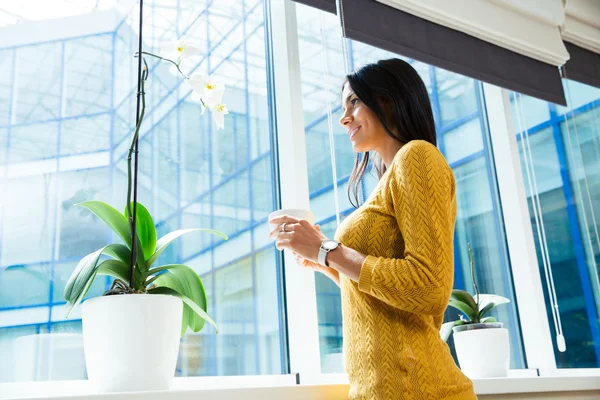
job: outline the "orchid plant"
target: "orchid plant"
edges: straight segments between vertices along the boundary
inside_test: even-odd
[[[468,242],[468,249],[470,265],[470,270],[475,293],[475,297],[471,296],[468,292],[456,289],[452,291],[448,306],[459,310],[461,313],[458,320],[451,321],[443,324],[440,333],[444,341],[447,341],[454,327],[467,324],[481,324],[497,322],[495,318],[491,316],[486,316],[495,306],[502,304],[509,303],[509,299],[501,296],[490,294],[480,294],[475,279],[473,256],[470,245]]]
[[[160,294],[176,296],[181,299],[184,305],[181,335],[185,333],[188,327],[195,332],[201,331],[206,320],[218,330],[217,326],[207,313],[206,296],[202,282],[197,273],[191,267],[181,264],[153,265],[172,241],[187,233],[201,231],[215,235],[227,240],[227,235],[211,229],[184,229],[171,232],[157,240],[155,225],[149,211],[137,201],[137,154],[139,134],[145,111],[145,85],[149,72],[144,56],[149,56],[173,64],[192,92],[192,99],[200,100],[203,115],[206,109],[210,110],[218,129],[224,129],[224,118],[228,111],[223,99],[225,88],[224,84],[209,76],[199,73],[188,76],[182,72],[180,66],[182,61],[201,54],[200,48],[183,40],[164,43],[158,55],[140,50],[135,56],[140,56],[138,67],[138,116],[134,133],[128,155],[128,179],[127,200],[123,214],[105,202],[97,201],[87,201],[74,205],[86,208],[104,222],[122,239],[123,243],[110,244],[84,257],[78,264],[67,282],[64,292],[64,296],[67,302],[67,315],[82,301],[97,275],[107,275],[115,278],[109,290],[103,295],[134,294]],[[132,177],[132,160],[134,156],[135,160]]]

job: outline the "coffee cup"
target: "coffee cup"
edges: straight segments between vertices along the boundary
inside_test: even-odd
[[[312,225],[314,225],[314,215],[311,210],[303,209],[293,209],[281,209],[273,212],[269,215],[268,220],[270,220],[276,217],[285,215],[308,221]],[[269,224],[271,231],[278,227],[274,224],[273,224]]]

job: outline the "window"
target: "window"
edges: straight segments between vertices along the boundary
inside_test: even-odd
[[[486,119],[478,82],[413,60],[408,60],[420,74],[430,94],[438,135],[438,145],[454,172],[457,188],[457,202],[458,210],[455,233],[455,287],[473,292],[467,248],[469,242],[473,250],[478,286],[482,292],[502,295],[511,299],[511,304],[494,309],[494,316],[508,328],[511,341],[511,368],[525,368],[525,363],[505,237],[495,175],[486,125]],[[300,46],[300,58],[306,138],[311,206],[326,235],[332,237],[336,227],[328,121],[328,101],[333,111],[333,128],[341,218],[354,211],[347,198],[347,182],[352,168],[354,155],[345,130],[339,126],[341,87],[344,77],[341,35],[336,17],[306,6],[298,5],[297,12]],[[342,340],[340,290],[324,276],[317,274],[316,280],[322,372],[342,372],[343,368],[341,360]],[[348,41],[349,64],[351,69],[382,59],[398,56],[358,42]],[[373,172],[365,175],[363,187],[364,199],[368,196],[377,178]],[[457,312],[449,309],[446,316],[455,319]]]
[[[177,376],[301,374],[302,383],[320,379],[317,354],[319,349],[321,373],[343,372],[343,333],[340,289],[322,274],[315,274],[316,310],[305,306],[304,288],[312,290],[312,276],[288,264],[268,237],[267,216],[283,203],[308,202],[326,236],[335,236],[338,210],[341,220],[354,211],[346,194],[355,156],[345,130],[339,126],[341,89],[346,69],[338,17],[298,3],[287,9],[280,0],[230,0],[214,2],[163,0],[145,3],[144,50],[158,54],[162,42],[183,37],[199,46],[203,53],[194,61],[181,63],[182,71],[209,73],[227,85],[225,100],[229,109],[224,130],[217,130],[170,65],[148,57],[147,110],[140,138],[139,199],[153,215],[158,237],[180,228],[209,227],[227,233],[228,242],[198,232],[178,239],[161,256],[161,263],[186,263],[202,278],[208,299],[209,313],[222,328],[218,336],[209,325],[198,334],[188,333],[181,340]],[[126,158],[135,122],[136,86],[137,6],[115,20],[113,11],[95,13],[71,17],[43,22],[50,39],[35,37],[38,22],[30,21],[31,41],[23,37],[13,46],[0,48],[0,355],[0,381],[86,379],[79,309],[65,320],[63,290],[70,274],[83,256],[118,239],[96,216],[74,205],[93,198],[123,208],[127,183]],[[397,56],[412,64],[424,81],[430,97],[436,125],[438,146],[455,173],[458,212],[455,228],[454,287],[473,292],[467,245],[473,248],[477,282],[481,291],[509,297],[510,303],[494,309],[493,314],[509,331],[512,369],[543,368],[541,360],[551,361],[552,352],[531,340],[540,325],[524,317],[545,306],[552,336],[563,330],[567,351],[560,352],[554,340],[554,354],[559,368],[600,368],[600,237],[600,89],[565,80],[569,107],[564,108],[515,93],[511,96],[526,193],[515,202],[529,205],[531,221],[521,222],[522,214],[509,197],[521,183],[501,166],[518,153],[492,132],[511,129],[500,123],[507,92],[475,80],[351,40],[346,41],[349,68]],[[544,291],[537,304],[518,300],[536,294],[517,278],[538,268],[516,264],[523,250],[529,260],[536,253]],[[307,157],[274,157],[277,147],[287,149],[302,138],[292,125],[303,114]],[[290,31],[284,11],[296,10],[299,58],[289,52],[295,50]],[[377,184],[376,173],[368,171],[360,188],[363,200]],[[103,277],[95,281],[87,297],[101,295],[113,281]],[[288,194],[284,187],[295,185],[296,167],[307,167],[308,179]],[[448,309],[445,320],[457,318],[457,310]],[[284,79],[277,79],[282,65],[287,65]],[[546,272],[551,272],[554,285],[546,284]],[[527,245],[514,246],[523,233]],[[299,83],[302,92],[286,90]],[[553,312],[556,292],[558,315]]]
[[[228,242],[217,241],[209,235],[191,234],[181,239],[162,255],[164,263],[179,262],[189,264],[201,275],[207,294],[210,314],[220,325],[223,333],[216,335],[208,326],[198,334],[187,334],[181,341],[177,372],[179,376],[279,374],[285,371],[285,332],[280,321],[279,261],[272,242],[267,238],[266,217],[275,207],[269,117],[263,1],[255,0],[209,3],[168,1],[145,4],[144,50],[158,53],[160,43],[178,34],[205,49],[197,64],[182,65],[186,72],[199,71],[212,74],[227,85],[226,102],[230,111],[224,131],[217,131],[209,115],[201,116],[199,104],[190,100],[188,90],[165,64],[149,57],[150,73],[147,90],[147,110],[141,139],[139,200],[152,212],[159,237],[170,230],[191,227],[212,227],[231,236]],[[111,232],[90,213],[72,205],[88,199],[103,200],[120,209],[125,202],[126,154],[135,120],[136,62],[132,55],[136,50],[135,9],[110,31],[63,38],[41,44],[32,43],[0,51],[0,93],[0,160],[3,170],[0,186],[3,195],[0,234],[0,381],[35,379],[85,379],[85,365],[82,360],[79,312],[64,320],[63,288],[79,259],[111,241]],[[36,345],[50,346],[49,351],[64,356],[53,370],[34,357]],[[97,279],[87,297],[100,295],[112,280]],[[53,21],[56,31],[62,21]],[[98,19],[108,16],[97,12]]]
[[[544,282],[544,293],[551,332],[554,340],[562,328],[567,350],[561,353],[553,339],[556,360],[558,368],[596,368],[600,366],[600,288],[598,278],[598,267],[600,259],[600,243],[597,236],[600,213],[600,124],[600,90],[576,82],[564,80],[564,85],[570,107],[565,108],[517,94],[513,94],[513,117],[526,187],[540,273]],[[553,290],[556,294],[558,315],[554,317],[552,310],[554,305]],[[539,207],[536,201],[536,193],[539,198]]]

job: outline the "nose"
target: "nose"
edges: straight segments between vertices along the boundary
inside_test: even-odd
[[[346,111],[341,117],[339,122],[341,126],[346,127],[353,121],[353,118],[351,114]]]

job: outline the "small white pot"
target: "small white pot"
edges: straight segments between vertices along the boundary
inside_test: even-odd
[[[501,323],[486,323],[482,324],[471,324],[459,326],[453,328],[453,334],[456,352],[461,370],[471,379],[479,378],[504,377],[508,375],[510,356],[509,338],[507,329],[503,328]]]
[[[183,308],[181,300],[176,297],[165,295],[128,294],[97,297],[85,301],[82,306],[82,324],[84,347],[88,378],[98,392],[113,392],[151,390],[166,390],[171,387],[175,371],[179,347]]]

